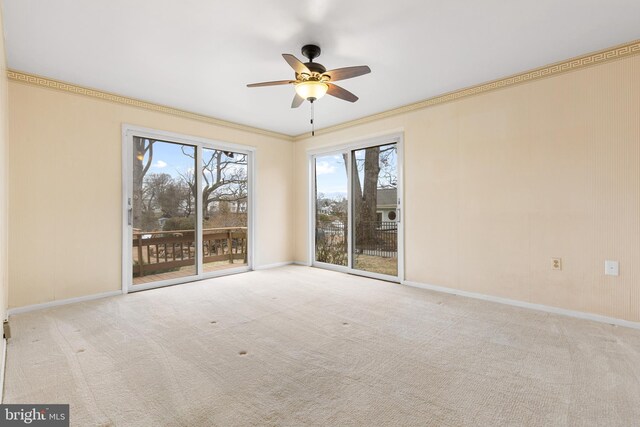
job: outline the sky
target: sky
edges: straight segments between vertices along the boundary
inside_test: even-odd
[[[180,179],[180,174],[186,175],[192,173],[195,169],[195,147],[193,146],[167,142],[161,141],[155,141],[153,147],[152,163],[148,173],[165,173],[170,175],[176,179]],[[217,150],[203,148],[203,158],[208,161]],[[224,170],[231,173],[233,168],[246,167],[245,166],[228,165]],[[145,165],[149,157],[147,152],[143,162]]]
[[[329,155],[322,155],[316,156],[316,171],[317,193],[321,193],[326,197],[334,199],[346,198],[348,186],[347,174],[342,154],[333,154]],[[389,157],[389,168],[395,170],[397,166],[397,158],[395,153]],[[356,159],[364,159],[365,149],[355,151]],[[363,183],[364,170],[359,170],[360,182]],[[380,187],[383,184],[379,182]]]
[[[153,149],[152,164],[148,173],[166,173],[175,178],[179,178],[180,173],[184,174],[195,171],[195,147],[191,146],[164,142],[156,141],[153,145]],[[148,151],[143,162],[145,165],[148,160]],[[183,153],[185,153],[194,157],[189,157]]]
[[[175,178],[179,178],[181,174],[192,173],[195,168],[195,162],[193,158],[186,155],[182,151],[193,156],[196,148],[192,146],[159,141],[155,141],[153,149],[153,161],[148,173],[166,173]],[[330,198],[339,199],[347,197],[347,174],[342,154],[330,154],[332,155],[316,156],[317,191]],[[357,150],[355,155],[357,159],[364,159],[365,150]],[[395,155],[390,157],[390,167],[395,170],[396,160]],[[212,154],[215,150],[204,149],[203,153],[205,157]],[[360,169],[359,173],[362,183],[364,171]],[[149,158],[147,154],[145,161]]]
[[[347,198],[347,175],[344,161],[342,155],[316,156],[316,176],[317,194],[323,193],[325,197],[335,199]]]

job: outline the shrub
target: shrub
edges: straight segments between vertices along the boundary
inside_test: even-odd
[[[169,218],[165,220],[163,227],[163,231],[184,230],[195,230],[195,217],[172,217],[174,218]]]

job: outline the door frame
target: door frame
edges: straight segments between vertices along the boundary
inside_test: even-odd
[[[405,280],[404,255],[404,226],[405,222],[404,211],[404,173],[403,169],[404,149],[404,136],[403,129],[395,132],[356,140],[349,142],[307,150],[309,176],[308,183],[309,200],[308,231],[308,248],[309,266],[322,268],[377,279],[401,283]],[[392,144],[396,143],[397,148],[398,198],[398,261],[398,276],[393,276],[356,269],[352,267],[353,258],[352,241],[353,232],[352,221],[353,217],[352,188],[352,151],[377,146]],[[348,240],[348,266],[342,266],[316,261],[315,229],[316,219],[315,179],[315,157],[333,154],[340,154],[347,153],[347,170]]]
[[[255,177],[256,147],[243,145],[187,135],[123,123],[122,128],[122,203],[121,207],[122,221],[121,225],[122,233],[122,293],[127,293],[196,281],[205,279],[250,271],[254,269],[255,233]],[[205,273],[203,271],[202,255],[200,251],[202,244],[202,191],[198,191],[196,197],[196,215],[195,242],[196,250],[195,259],[196,271],[195,275],[137,285],[132,285],[132,251],[133,227],[129,223],[129,201],[132,197],[133,183],[133,136],[151,138],[166,142],[190,145],[196,147],[195,175],[198,189],[201,187],[202,163],[202,148],[227,150],[247,155],[248,192],[247,197],[248,206],[247,211],[248,240],[247,249],[247,257],[248,265],[240,267]]]

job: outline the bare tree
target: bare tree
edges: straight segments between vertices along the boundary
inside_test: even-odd
[[[202,150],[207,152],[203,160],[202,173],[203,184],[202,193],[202,204],[203,218],[208,219],[211,206],[216,202],[234,202],[239,203],[247,200],[248,191],[247,168],[247,158],[245,154],[227,152],[220,150]],[[195,181],[195,174],[190,172],[180,174],[184,183],[188,186],[195,198],[198,190]],[[191,154],[183,151],[185,155],[194,158]]]
[[[361,202],[355,218],[356,222],[356,243],[364,244],[368,244],[372,243],[375,227],[377,203],[377,193],[380,168],[379,160],[380,156],[380,147],[372,147],[365,150],[364,169],[361,198]]]
[[[133,169],[132,214],[132,222],[134,228],[141,228],[142,223],[143,203],[143,184],[144,178],[150,167],[152,162],[153,152],[153,145],[155,141],[145,138],[133,137],[134,150]]]
[[[380,160],[379,158],[380,170],[378,180],[378,188],[397,188],[397,147],[393,145],[391,146],[380,148]]]
[[[352,155],[352,195],[354,211],[356,245],[365,245],[373,243],[377,218],[377,197],[379,188],[397,188],[397,165],[396,161],[397,149],[396,145],[382,146],[365,148],[364,158]],[[347,168],[347,155],[343,154],[345,166]],[[362,172],[362,182],[360,176]]]

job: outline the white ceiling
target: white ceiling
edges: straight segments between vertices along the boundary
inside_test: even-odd
[[[371,66],[372,74],[338,83],[361,98],[353,104],[327,96],[316,103],[316,125],[321,128],[380,112],[451,91],[640,38],[640,0],[395,0],[247,0],[225,1],[203,0],[3,0],[8,64],[10,68],[295,136],[309,130],[309,103],[294,111],[289,107],[295,90],[289,86],[246,89],[246,83],[293,78],[293,72],[280,55],[289,52],[301,58],[300,47],[309,42],[319,43],[324,53],[317,60],[329,69],[364,64]]]

